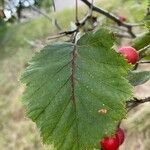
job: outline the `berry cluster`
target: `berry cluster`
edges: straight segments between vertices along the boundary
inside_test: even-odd
[[[119,128],[117,129],[119,130],[117,130],[115,135],[109,137],[105,137],[100,141],[101,147],[105,150],[118,150],[119,146],[123,143],[125,136],[123,129]]]

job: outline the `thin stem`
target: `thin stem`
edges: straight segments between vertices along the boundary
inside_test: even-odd
[[[55,13],[56,11],[56,9],[55,2],[56,1],[52,0],[52,3],[53,7]]]
[[[57,19],[55,17],[54,19],[54,23],[58,30],[61,31],[62,29],[58,23]],[[55,2],[56,1],[52,0],[52,3],[53,7],[55,13],[56,11],[56,9]]]
[[[75,0],[75,17],[76,23],[77,25],[79,21],[78,18],[78,0]]]
[[[129,110],[129,111],[135,107],[136,107],[141,104],[148,102],[150,102],[150,97],[148,97],[143,99],[139,99],[134,97],[133,100],[130,100],[126,102],[126,106]]]
[[[50,17],[45,13],[40,10],[35,6],[31,6],[33,5],[29,6],[34,10],[36,11],[45,17],[50,21],[52,21],[52,18]]]
[[[22,1],[22,3],[27,2],[28,2],[28,3],[32,9],[45,17],[50,21],[52,21],[52,18],[51,18],[45,13],[36,7],[37,6],[31,5],[31,4],[29,0],[26,0]]]
[[[25,0],[22,2],[27,1],[32,9],[42,15],[50,21],[52,22],[52,18],[47,15],[47,14],[43,12],[35,6],[33,4],[32,6],[29,0]]]
[[[137,69],[139,65],[139,63],[136,63],[132,70],[137,70]]]
[[[47,38],[47,40],[51,40],[59,38],[66,36],[66,34],[56,34],[58,35],[54,35]]]
[[[120,26],[126,27],[128,29],[128,33],[134,38],[136,37],[134,33],[132,31],[132,27],[136,25],[135,24],[131,25],[133,24],[129,24],[121,21],[118,16],[117,16],[113,14],[108,12],[108,11],[101,8],[97,7],[93,5],[92,8],[93,6],[93,11],[97,12],[104,15],[115,22]],[[91,7],[92,4],[87,0],[80,0],[87,5],[89,7]]]
[[[127,34],[120,32],[114,32],[114,35],[120,38],[124,38],[131,39],[132,37],[128,34]]]
[[[49,40],[57,38],[64,36],[69,35],[76,33],[78,33],[79,28],[82,27],[89,18],[90,17],[92,16],[88,13],[87,14],[83,19],[78,22],[78,26],[75,28],[77,29],[66,31],[61,32],[57,35],[52,36],[48,38]]]
[[[140,57],[141,59],[146,56],[145,52],[150,48],[150,44],[148,45],[143,48],[139,50]]]
[[[137,62],[141,64],[146,63],[150,63],[150,60],[147,60],[143,61]]]
[[[94,0],[92,0],[91,4],[90,13],[92,17],[93,7]]]
[[[140,60],[146,56],[146,55],[143,54],[150,48],[150,44],[148,45],[143,48],[139,50],[140,58]],[[136,63],[133,69],[134,70],[136,70],[138,67],[140,63],[150,63],[149,61],[140,61]]]

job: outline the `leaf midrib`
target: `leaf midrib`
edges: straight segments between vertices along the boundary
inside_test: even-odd
[[[77,144],[78,150],[79,150],[79,134],[78,131],[79,132],[78,128],[78,124],[77,111],[76,104],[75,89],[75,79],[76,65],[76,61],[75,63],[77,55],[76,53],[77,47],[77,45],[74,45],[72,53],[71,68],[71,88],[72,94],[71,98],[74,105],[75,117],[76,128],[77,132],[75,133],[77,133],[76,137],[77,135]]]

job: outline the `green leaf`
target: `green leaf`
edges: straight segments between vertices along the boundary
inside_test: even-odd
[[[84,149],[92,150],[99,147],[99,140],[103,138],[103,136],[114,133],[117,125],[120,120],[126,116],[125,102],[132,97],[132,88],[126,79],[130,67],[120,54],[116,53],[112,48],[114,41],[114,36],[105,29],[101,29],[94,33],[88,33],[81,37],[76,45],[69,43],[57,43],[46,47],[32,59],[29,66],[23,74],[21,79],[27,86],[27,87],[23,96],[23,101],[27,111],[27,116],[31,118],[37,125],[41,132],[44,143],[50,144],[54,144],[55,148],[59,150],[86,150]]]
[[[144,33],[143,33],[135,39],[133,43],[133,47],[138,50],[139,50],[150,44],[150,32],[146,32]]]
[[[144,50],[146,51],[142,53],[141,51],[140,53],[141,57],[147,60],[150,60],[150,48]]]
[[[150,71],[131,71],[128,76],[128,79],[130,83],[134,86],[140,85],[145,83],[146,82],[150,79]]]
[[[150,13],[148,11],[148,14],[144,17],[143,22],[144,20],[145,25],[149,30],[150,28]]]

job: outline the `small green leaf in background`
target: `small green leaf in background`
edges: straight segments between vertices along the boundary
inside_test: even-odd
[[[144,57],[142,57],[146,60],[150,60],[150,48],[144,53]]]
[[[134,86],[140,85],[145,83],[146,82],[150,79],[150,71],[131,71],[128,76],[128,79],[130,83]]]
[[[133,47],[138,50],[139,50],[150,44],[150,32],[146,32],[144,33],[143,33],[136,38],[133,42]]]
[[[126,116],[125,102],[132,97],[132,87],[126,79],[129,70],[131,66],[127,63],[120,54],[116,53],[114,49],[112,49],[115,39],[112,33],[105,29],[101,29],[94,33],[90,32],[81,37],[76,45],[69,43],[57,43],[46,47],[38,53],[32,59],[29,66],[22,76],[21,80],[27,86],[23,96],[23,102],[26,108],[27,114],[37,125],[41,132],[41,134],[44,143],[50,144],[54,144],[55,148],[59,150],[92,150],[95,148],[99,148],[99,142],[105,135],[109,135],[115,132],[118,122]]]
[[[150,0],[148,0],[148,5],[147,12],[146,16],[145,16],[143,21],[144,21],[146,27],[150,30]]]
[[[150,14],[148,13],[144,18],[144,22],[146,27],[150,30]]]

